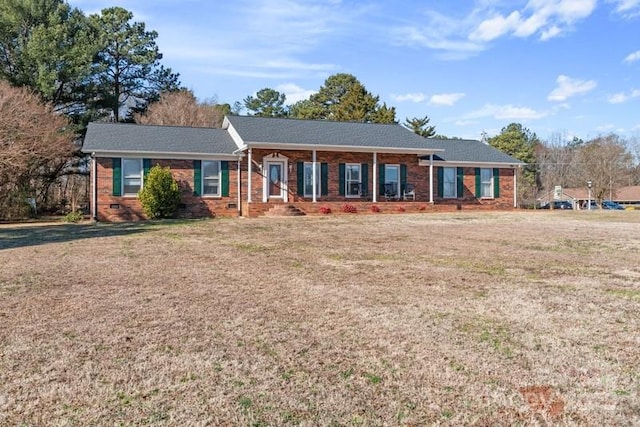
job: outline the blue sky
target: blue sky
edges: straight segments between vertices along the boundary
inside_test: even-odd
[[[330,74],[352,73],[383,102],[396,107],[398,120],[428,115],[440,135],[479,139],[484,131],[490,137],[512,122],[520,122],[544,139],[579,137],[585,139],[612,132],[627,138],[640,136],[640,0],[415,0],[380,1],[358,0],[178,0],[74,0],[69,3],[89,14],[110,6],[122,6],[159,33],[158,44],[164,56],[163,63],[180,73],[183,85],[192,89],[198,98],[233,104],[267,86],[285,93],[289,104],[316,92]]]

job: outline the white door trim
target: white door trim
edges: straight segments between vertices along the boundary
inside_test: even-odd
[[[281,155],[277,154],[274,154],[267,156],[263,159],[263,202],[267,203],[270,199],[281,200],[284,202],[288,202],[288,159]],[[281,168],[280,195],[269,195],[269,184],[270,166],[279,164]]]

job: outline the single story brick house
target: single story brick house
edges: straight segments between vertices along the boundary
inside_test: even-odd
[[[515,170],[524,165],[520,161],[478,141],[466,140],[440,140],[423,138],[397,124],[376,124],[236,116],[227,116],[221,129],[108,123],[89,123],[82,151],[91,155],[92,215],[97,220],[115,221],[145,219],[137,194],[144,185],[145,174],[154,165],[169,166],[182,191],[179,217],[243,216],[252,217],[272,212],[313,214],[326,211],[341,212],[347,205],[361,212],[378,211],[386,212],[449,209],[509,209],[515,207],[517,182]]]

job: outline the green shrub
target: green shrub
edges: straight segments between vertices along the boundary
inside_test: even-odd
[[[175,213],[180,202],[180,191],[177,183],[172,176],[171,171],[169,167],[164,168],[158,165],[150,169],[149,173],[145,176],[143,188],[138,194],[141,204],[146,215],[151,219],[172,217]]]
[[[68,213],[68,214],[64,216],[63,221],[65,222],[76,223],[82,220],[83,219],[83,215],[82,211],[78,210],[76,210],[76,211]]]

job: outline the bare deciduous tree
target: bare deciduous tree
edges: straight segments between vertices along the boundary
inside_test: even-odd
[[[580,166],[576,164],[576,153],[579,147],[575,144],[565,144],[563,135],[558,133],[551,136],[549,140],[544,144],[539,145],[536,150],[536,154],[538,169],[537,181],[543,190],[550,191],[556,186],[573,187],[578,180],[578,170]]]
[[[212,101],[208,101],[200,104],[190,90],[179,90],[181,91],[163,93],[158,101],[150,105],[145,114],[137,114],[134,118],[137,123],[144,124],[164,125],[198,127],[212,127],[217,128],[221,127],[224,115],[228,112],[226,106],[219,105]]]
[[[29,208],[26,199],[31,198],[41,201],[45,199],[49,186],[61,175],[76,149],[73,144],[74,134],[68,130],[69,122],[65,117],[55,113],[52,105],[42,103],[38,97],[26,88],[16,88],[4,81],[0,81],[0,215],[6,219],[24,216]]]
[[[577,155],[577,163],[581,165],[579,176],[582,182],[592,181],[594,192],[594,196],[597,200],[610,199],[615,197],[616,190],[621,186],[628,185],[628,179],[633,167],[632,155],[627,150],[626,144],[619,136],[612,134],[611,135],[603,136],[596,138],[586,143],[579,151]]]

